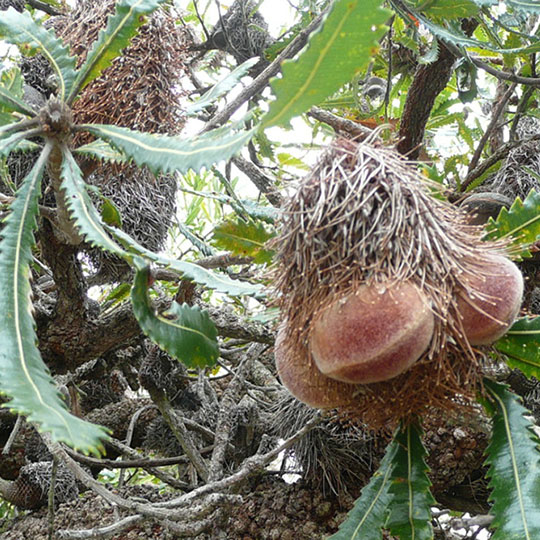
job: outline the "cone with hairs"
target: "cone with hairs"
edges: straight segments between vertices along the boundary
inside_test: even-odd
[[[280,233],[274,243],[277,255],[272,277],[282,317],[275,348],[276,363],[281,380],[294,396],[312,407],[336,409],[377,429],[423,414],[433,407],[451,412],[470,406],[481,387],[483,364],[488,361],[484,349],[475,346],[491,344],[509,328],[520,310],[523,288],[521,273],[505,255],[505,242],[484,242],[482,228],[468,223],[466,214],[445,201],[436,187],[392,149],[378,143],[338,140],[333,144],[283,207]]]

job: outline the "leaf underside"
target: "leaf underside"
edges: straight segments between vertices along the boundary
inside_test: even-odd
[[[519,403],[519,398],[502,385],[491,381],[486,381],[485,386],[491,399],[495,403],[496,412],[493,419],[492,438],[486,451],[487,457],[486,462],[489,466],[488,475],[492,490],[490,498],[494,503],[489,513],[495,516],[491,526],[496,530],[491,540],[535,540],[540,538],[540,456],[538,449],[540,441],[533,431],[531,422],[524,417],[530,413]]]
[[[51,148],[47,144],[33,168],[23,181],[1,233],[0,250],[0,303],[2,307],[0,317],[0,390],[11,398],[8,407],[28,416],[28,420],[37,423],[41,430],[50,432],[54,440],[65,442],[79,451],[97,453],[102,447],[100,440],[106,436],[102,428],[86,422],[70,414],[56,389],[52,378],[39,353],[32,314],[31,289],[29,280],[35,229],[41,180]]]
[[[381,2],[377,0],[336,0],[320,29],[311,35],[307,47],[296,60],[285,61],[282,66],[282,78],[275,78],[271,83],[276,98],[262,122],[263,127],[274,125],[288,125],[291,119],[323,101],[350,80],[368,64],[370,58],[379,48],[377,41],[385,31],[383,24],[389,17],[391,12],[380,7]]]
[[[144,334],[172,356],[191,368],[213,367],[219,356],[219,348],[217,342],[217,330],[207,314],[195,306],[181,305],[174,302],[168,313],[171,317],[170,319],[156,315],[148,297],[147,289],[149,285],[150,271],[148,266],[144,260],[137,257],[134,262],[137,268],[131,293],[133,311]]]

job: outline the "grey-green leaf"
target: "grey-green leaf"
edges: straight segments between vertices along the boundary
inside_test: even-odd
[[[36,22],[27,11],[20,13],[11,7],[6,11],[2,11],[0,19],[0,37],[10,43],[17,45],[23,54],[33,54],[38,51],[45,57],[51,66],[57,78],[60,99],[64,100],[72,88],[76,73],[75,69],[76,63],[75,57],[71,56],[68,49],[52,30],[47,30],[43,25]]]
[[[102,73],[129,43],[139,27],[144,23],[144,15],[151,13],[166,0],[121,0],[116,3],[114,14],[108,18],[106,28],[100,31],[97,39],[93,45],[78,73],[72,89],[67,99],[68,104],[75,99],[77,93]]]
[[[29,280],[32,251],[42,176],[51,148],[47,144],[33,168],[24,180],[11,207],[11,212],[4,224],[1,234],[0,249],[0,351],[0,390],[12,399],[6,406],[28,416],[29,421],[35,422],[44,431],[50,432],[54,440],[62,441],[79,450],[98,454],[102,446],[100,439],[105,437],[104,430],[70,414],[55,388],[53,380],[39,353],[32,314],[31,289]]]
[[[227,160],[239,151],[253,135],[253,130],[239,132],[228,126],[186,139],[163,135],[149,134],[111,125],[84,125],[83,127],[96,136],[104,139],[115,148],[130,158],[139,166],[146,166],[155,173],[170,173],[176,171],[184,173],[191,169],[197,171],[204,167],[208,167],[220,161]]]
[[[494,517],[492,527],[496,530],[491,540],[535,540],[540,538],[540,455],[538,448],[540,441],[533,431],[531,422],[524,417],[529,413],[520,403],[518,397],[512,393],[503,385],[487,380],[485,386],[496,410],[493,420],[492,439],[486,451],[488,457],[486,462],[489,466],[490,487],[492,488],[490,499],[494,502],[490,512]]]
[[[171,318],[166,318],[156,315],[148,297],[148,291],[150,276],[150,269],[144,260],[136,257],[134,262],[137,269],[131,293],[133,311],[143,331],[148,337],[169,354],[189,367],[202,367],[213,366],[219,357],[219,348],[217,342],[217,330],[206,312],[202,312],[199,308],[173,302],[168,314]]]

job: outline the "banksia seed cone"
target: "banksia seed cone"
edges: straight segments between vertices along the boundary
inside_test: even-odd
[[[485,262],[503,259],[504,244],[482,241],[482,229],[468,224],[466,214],[434,195],[434,187],[394,151],[379,145],[340,140],[329,149],[284,207],[280,234],[275,241],[277,254],[273,277],[283,321],[276,344],[277,367],[283,382],[295,396],[313,406],[324,408],[337,407],[377,428],[433,407],[451,410],[471,402],[480,385],[483,355],[473,349],[467,310],[471,302],[486,312],[484,302],[505,303],[510,296],[511,307],[495,313],[490,308],[488,320],[497,324],[497,331],[506,330],[519,309],[521,292],[516,275],[512,279],[513,294],[502,294],[499,288],[484,290],[472,276],[490,275]]]

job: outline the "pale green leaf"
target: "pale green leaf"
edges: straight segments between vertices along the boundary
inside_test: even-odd
[[[217,225],[214,231],[212,244],[218,248],[234,253],[232,254],[252,257],[257,264],[270,263],[273,257],[273,251],[269,250],[265,245],[276,233],[266,230],[262,223],[247,222],[240,220],[227,220]]]
[[[75,69],[76,63],[75,57],[71,56],[68,49],[52,30],[45,29],[43,25],[33,20],[32,16],[27,11],[20,13],[11,7],[6,11],[2,11],[0,19],[0,38],[12,44],[17,45],[23,54],[32,54],[39,52],[45,57],[51,66],[57,78],[59,98],[63,100],[69,93],[73,85],[76,73]]]
[[[475,4],[472,0],[430,0],[427,2],[420,0],[416,8],[420,7],[422,12],[430,16],[436,17],[440,19],[447,19],[466,18],[478,14],[479,10],[479,6]]]
[[[186,107],[184,113],[189,116],[194,115],[210,105],[214,104],[218,99],[230,91],[249,70],[252,67],[259,62],[259,57],[249,59],[241,64],[228,74],[225,78],[220,81],[196,101]]]
[[[524,417],[530,413],[520,404],[519,398],[504,386],[486,379],[485,384],[489,397],[494,403],[496,412],[494,416],[491,441],[486,451],[489,468],[488,473],[492,490],[490,498],[494,503],[489,513],[495,516],[491,526],[496,530],[491,540],[537,540],[540,536],[540,455],[538,449],[540,441],[533,431],[531,422]]]
[[[20,148],[24,148],[24,145],[29,142],[24,139],[34,136],[40,133],[40,130],[25,130],[27,131],[17,132],[11,135],[2,137],[0,133],[0,157],[5,157],[12,151],[19,146]]]
[[[502,338],[494,344],[495,348],[506,355],[506,362],[510,367],[519,369],[526,375],[530,377],[533,376],[540,379],[540,316],[532,318],[524,318],[518,319]]]
[[[393,498],[390,507],[390,513],[386,526],[392,534],[402,539],[433,540],[433,530],[431,524],[431,507],[436,504],[430,490],[431,483],[427,475],[428,468],[424,459],[427,453],[421,441],[421,430],[416,424],[410,424],[401,428],[396,437],[398,448],[391,477],[392,483],[389,491]]]
[[[540,14],[540,4],[539,0],[506,0],[506,4],[511,8],[516,11],[528,14]]]
[[[398,450],[398,443],[395,438],[389,445],[378,469],[373,475],[368,484],[362,489],[361,496],[357,499],[353,508],[348,514],[347,518],[340,526],[338,531],[327,540],[382,540],[382,529],[386,521],[387,511],[393,499],[389,492],[392,471],[396,465],[396,457]]]
[[[525,258],[531,257],[530,248],[540,237],[540,194],[533,189],[529,193],[524,202],[520,198],[516,198],[510,209],[503,208],[500,212],[496,220],[490,219],[486,227],[487,231],[486,239],[511,239],[510,249],[512,256],[518,260]]]
[[[72,103],[78,93],[93,80],[99,77],[102,73],[130,42],[139,27],[145,23],[145,16],[154,10],[166,0],[121,0],[116,3],[115,13],[108,18],[106,28],[101,30],[78,73],[71,91],[67,99],[67,103]]]
[[[390,12],[382,8],[380,0],[336,0],[320,28],[311,35],[307,46],[296,60],[286,61],[282,64],[282,77],[273,79],[272,86],[276,98],[262,122],[262,128],[274,125],[287,125],[291,119],[323,101],[365,68],[371,57],[379,48],[377,40],[387,31],[383,24],[390,17]]]
[[[231,127],[224,127],[196,136],[184,139],[176,137],[143,133],[111,125],[84,125],[83,127],[93,134],[104,139],[115,148],[130,158],[139,166],[145,165],[155,173],[170,173],[176,171],[184,173],[191,169],[198,171],[204,167],[208,167],[220,161],[227,160],[239,151],[253,135],[253,130],[237,132]]]
[[[36,115],[34,110],[30,107],[21,99],[12,93],[6,88],[0,85],[0,104],[4,110],[18,112],[25,115],[30,116]]]
[[[131,293],[133,311],[145,335],[169,354],[189,367],[209,367],[214,365],[219,357],[219,348],[217,342],[217,331],[207,312],[203,312],[199,308],[173,302],[168,314],[171,318],[166,318],[156,315],[148,297],[147,290],[150,283],[150,271],[144,260],[137,257],[133,260],[137,269]]]
[[[12,399],[6,406],[28,416],[28,421],[35,422],[43,431],[50,432],[54,440],[65,442],[76,449],[97,454],[102,447],[100,439],[105,437],[104,430],[70,414],[55,387],[54,382],[39,353],[32,314],[31,289],[29,280],[35,229],[41,180],[51,149],[51,145],[46,145],[35,165],[23,182],[11,207],[11,212],[1,230],[0,254],[0,340],[0,390]]]
[[[115,163],[127,163],[129,160],[125,154],[114,149],[108,143],[101,139],[96,139],[95,141],[79,147],[72,152],[83,155],[88,157]]]

